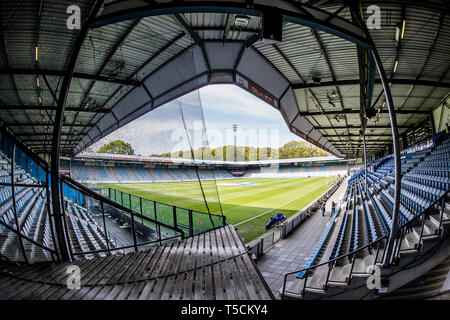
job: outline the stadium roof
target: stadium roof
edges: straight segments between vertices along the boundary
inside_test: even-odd
[[[357,43],[364,47],[364,36],[353,20],[349,8],[336,1],[303,0],[299,1],[264,0],[194,1],[147,1],[135,0],[105,1],[90,21],[89,16],[97,1],[77,1],[81,11],[81,21],[89,23],[88,35],[83,39],[83,30],[69,30],[66,25],[68,4],[56,1],[2,1],[0,5],[0,81],[1,85],[0,114],[1,124],[38,154],[51,153],[53,128],[65,77],[70,78],[69,58],[77,53],[78,39],[82,41],[68,93],[61,136],[61,155],[73,156],[111,132],[153,109],[179,96],[208,84],[221,83],[234,83],[258,95],[280,110],[290,130],[337,156],[355,157],[361,155],[361,128],[365,110],[373,104],[379,113],[366,124],[368,154],[385,148],[392,140],[389,117],[378,75],[371,88],[368,64],[360,63]],[[368,5],[377,4],[381,7],[382,29],[369,30],[374,41],[390,82],[400,134],[415,126],[446,98],[450,90],[450,5],[444,1],[422,1],[381,0],[362,2],[364,13]],[[261,41],[262,16],[272,17],[273,12],[282,14],[282,42]],[[405,38],[396,41],[396,33],[406,20]],[[242,21],[245,26],[236,23],[236,16],[243,14],[250,18]]]

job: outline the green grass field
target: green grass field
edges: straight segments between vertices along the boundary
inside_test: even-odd
[[[227,221],[238,228],[239,233],[247,242],[264,233],[266,224],[270,216],[280,212],[289,217],[307,205],[328,189],[336,178],[330,177],[323,177],[319,178],[295,178],[218,180],[216,186],[213,181],[202,181],[202,186],[210,213],[220,214],[219,198],[222,209]],[[172,183],[114,184],[110,184],[105,186],[147,199],[169,204],[188,209],[207,212],[207,208],[198,182],[176,182]],[[160,220],[163,208],[157,210]],[[232,185],[237,183],[249,183],[252,185]],[[154,218],[151,211],[148,215]],[[144,212],[150,211],[144,208]]]

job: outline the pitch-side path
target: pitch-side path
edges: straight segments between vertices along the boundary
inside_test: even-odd
[[[299,226],[288,238],[280,240],[267,252],[257,261],[257,265],[262,274],[275,296],[279,299],[279,289],[282,287],[285,273],[296,271],[301,269],[321,237],[330,218],[331,210],[331,202],[334,201],[339,205],[338,200],[345,191],[347,184],[347,178],[326,203],[326,211],[323,218],[320,209],[313,215]]]

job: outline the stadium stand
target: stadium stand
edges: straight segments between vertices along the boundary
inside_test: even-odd
[[[93,183],[110,183],[119,182],[123,183],[150,182],[164,182],[187,181],[197,181],[198,179],[195,170],[191,168],[152,168],[123,166],[119,165],[106,167],[102,165],[85,167],[82,163],[71,165],[71,174],[72,178],[80,182]],[[202,169],[198,171],[202,180],[225,179],[234,179],[235,177],[225,170]]]
[[[245,1],[82,1],[78,3],[81,24],[71,31],[66,4],[56,1],[27,1],[1,0],[0,76],[2,91],[0,105],[0,270],[0,299],[269,299],[274,298],[235,230],[225,223],[194,235],[191,210],[182,209],[188,224],[177,223],[177,208],[169,204],[159,204],[167,210],[169,223],[147,216],[135,210],[130,197],[115,202],[80,183],[117,182],[164,182],[236,178],[308,177],[352,174],[337,212],[327,223],[302,269],[286,274],[280,297],[288,299],[376,299],[402,288],[447,260],[450,246],[449,161],[449,54],[450,50],[448,14],[450,7],[447,1],[310,1],[259,0]],[[291,132],[332,155],[336,164],[324,165],[317,160],[306,160],[293,164],[285,159],[245,165],[197,160],[155,158],[125,155],[76,159],[86,149],[143,115],[177,100],[182,119],[168,111],[167,120],[178,120],[189,137],[188,121],[183,115],[183,96],[211,84],[236,85],[276,108]],[[85,275],[82,290],[69,290],[66,285],[68,264],[77,264]],[[386,17],[381,28],[367,28],[370,5],[378,5]],[[116,221],[132,242],[113,243],[106,225]],[[381,286],[372,288],[366,280],[380,270]],[[201,101],[190,105],[196,109],[206,131]],[[142,41],[150,34],[156,41]],[[354,168],[344,164],[353,159]]]
[[[85,166],[82,162],[78,162],[71,165],[70,173],[72,178],[78,181],[88,183],[111,183],[118,182],[122,183],[153,182],[198,181],[197,173],[194,168],[180,166],[176,168],[148,168],[117,163],[113,166],[109,165],[104,167],[99,160],[99,165],[93,165]],[[311,167],[299,167],[292,165],[277,168],[267,167],[263,167],[252,165],[247,168],[243,167],[243,174],[238,176],[233,175],[233,169],[209,168],[198,168],[198,175],[201,180],[218,180],[242,178],[302,178],[313,177],[346,176],[349,167],[354,168],[354,165],[343,165],[323,164],[323,165]]]
[[[0,299],[28,299],[32,298],[70,300],[74,299],[107,300],[144,300],[148,299],[157,300],[214,300],[269,300],[273,298],[271,291],[267,288],[254,266],[244,246],[233,229],[229,226],[171,244],[160,246],[142,252],[95,259],[95,266],[87,259],[75,263],[86,276],[81,279],[82,290],[70,290],[65,284],[68,263],[59,264],[56,268],[49,265],[42,265],[39,274],[24,274],[13,265],[7,264],[2,265],[8,270],[9,276],[1,276],[0,287]],[[210,244],[218,241],[220,250],[210,250]],[[23,284],[28,284],[26,290],[22,290]]]
[[[391,231],[394,199],[394,190],[390,176],[393,170],[392,156],[368,164],[368,193],[364,189],[365,170],[361,170],[350,177],[344,196],[346,200],[344,213],[338,228],[335,242],[331,244],[327,243],[335,218],[330,223],[306,264],[296,276],[297,280],[286,280],[282,294],[289,298],[305,298],[309,294],[313,296],[330,294],[326,288],[342,288],[347,287],[352,277],[370,277],[369,267],[381,264],[380,251],[384,253],[385,247],[378,242],[378,246],[371,246],[384,237],[388,237]],[[398,241],[397,250],[394,254],[397,260],[409,255],[420,254],[425,242],[435,240],[447,234],[450,223],[450,205],[448,177],[449,177],[448,163],[441,160],[450,155],[450,138],[436,147],[425,149],[409,155],[404,162],[407,168],[404,172],[401,193],[399,222],[406,231],[402,233],[402,239]],[[328,244],[332,249],[332,254],[323,261],[318,258],[320,253],[325,251]],[[330,267],[324,268],[319,262],[331,261]],[[422,214],[428,212],[434,205],[438,209],[429,211],[425,218]],[[415,220],[416,224],[409,224]]]

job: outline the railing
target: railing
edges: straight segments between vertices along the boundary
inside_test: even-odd
[[[97,212],[96,217],[96,221],[101,229],[106,241],[106,248],[75,251],[72,242],[69,247],[69,251],[73,258],[88,255],[100,254],[104,253],[108,255],[116,253],[120,253],[136,251],[140,248],[147,248],[158,244],[160,245],[168,242],[185,238],[185,233],[182,229],[154,219],[144,214],[142,214],[130,208],[117,203],[85,187],[81,184],[63,175],[60,180],[60,192],[64,195],[64,189],[70,187],[83,195],[83,206],[88,206],[88,212]],[[117,221],[110,216],[120,217],[128,222],[131,233],[125,231],[124,234],[128,235],[129,239],[120,238],[113,232],[109,229],[115,228],[120,231],[120,227],[114,225]],[[62,206],[65,224],[66,238],[70,240],[71,238],[68,231],[68,212],[66,212],[66,206]],[[155,227],[152,231],[149,226]]]
[[[7,250],[1,253],[3,259],[11,261],[23,261],[27,263],[46,261],[50,260],[55,261],[59,260],[58,253],[55,247],[55,231],[53,225],[53,216],[51,208],[48,175],[44,174],[48,171],[47,165],[40,158],[36,158],[28,149],[18,142],[2,128],[0,128],[0,148],[7,163],[4,169],[7,172],[1,178],[6,180],[1,182],[0,185],[5,188],[2,192],[10,190],[11,194],[11,198],[2,204],[7,206],[10,200],[12,211],[14,216],[12,220],[5,220],[3,216],[8,214],[5,210],[0,218],[0,226],[3,230],[1,245],[7,242],[12,246],[13,244],[17,245],[16,251],[11,247]],[[42,196],[45,196],[44,210],[46,215],[45,226],[50,229],[50,239],[40,241],[31,234],[29,229],[24,222],[24,217],[19,210],[17,195],[19,194],[16,188],[28,188],[32,190],[43,190]],[[35,178],[27,178],[24,183],[15,181],[17,176],[23,174],[15,172],[24,164],[27,164]],[[33,209],[29,207],[28,213]]]
[[[109,198],[116,203],[133,210],[141,214],[152,218],[157,221],[162,222],[168,225],[181,229],[186,235],[191,236],[224,226],[226,222],[225,216],[184,208],[178,206],[166,204],[156,201],[129,194],[113,188],[108,188],[108,192]],[[153,228],[156,227],[150,224],[149,226]]]
[[[284,279],[281,296],[284,297],[288,294],[304,296],[305,291],[308,287],[308,279],[314,271],[323,266],[328,266],[327,274],[325,282],[321,288],[317,288],[311,287],[311,289],[319,289],[326,290],[330,281],[330,274],[337,263],[349,259],[351,262],[350,270],[347,279],[341,283],[349,284],[353,274],[356,256],[366,249],[376,248],[373,264],[374,265],[378,262],[382,262],[388,259],[390,264],[396,263],[400,257],[402,240],[406,233],[409,233],[416,223],[420,223],[421,229],[417,250],[419,251],[423,248],[424,226],[426,221],[431,214],[436,214],[436,206],[439,210],[440,221],[438,229],[436,231],[436,235],[439,235],[442,229],[442,223],[445,204],[449,191],[447,190],[443,196],[431,204],[428,208],[400,227],[394,246],[392,257],[386,257],[386,251],[384,249],[380,260],[379,258],[380,250],[386,246],[389,235],[386,235],[364,246],[345,254],[325,262],[303,269],[285,274]],[[297,289],[296,285],[303,286],[300,290],[291,291],[286,288],[290,277],[292,280],[292,285]],[[298,273],[304,273],[305,277],[301,280],[297,279]]]
[[[92,255],[109,255],[115,253],[124,253],[180,239],[225,225],[225,217],[167,205],[152,201],[152,208],[148,207],[143,199],[139,200],[141,206],[137,209],[132,200],[134,196],[128,195],[129,205],[120,204],[89,189],[66,176],[59,177],[58,191],[51,190],[48,164],[12,136],[0,125],[0,149],[4,154],[0,184],[11,197],[5,204],[12,208],[12,215],[5,219],[2,213],[0,217],[1,246],[8,240],[8,250],[0,252],[2,260],[21,261],[32,263],[39,261],[60,261],[55,223],[60,217],[53,214],[51,202],[51,192],[60,192],[61,196],[62,232],[67,244],[70,259]],[[45,220],[45,231],[41,226],[41,220],[37,222],[41,232],[24,230],[23,215],[18,201],[22,194],[18,192],[20,188],[31,188],[35,190],[43,190],[42,194],[45,198],[42,216]],[[73,202],[84,208],[89,207],[86,214],[95,221],[88,221],[76,216],[80,213],[69,212],[68,204]],[[126,223],[120,227],[112,217],[117,217]],[[22,181],[15,180],[23,174],[22,169],[28,177]],[[78,240],[81,235],[86,242]],[[124,226],[132,230],[121,230]],[[23,205],[28,209],[33,207]]]

